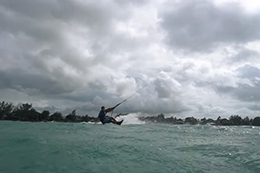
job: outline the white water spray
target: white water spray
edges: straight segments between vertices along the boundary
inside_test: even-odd
[[[138,115],[139,117],[138,113],[131,113],[126,116],[121,116],[115,119],[119,120],[123,119],[125,121],[121,124],[123,125],[132,124],[145,124],[145,122],[138,119]]]

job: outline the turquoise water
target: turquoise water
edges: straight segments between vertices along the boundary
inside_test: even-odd
[[[3,173],[110,173],[165,173],[169,172],[184,173],[201,173],[205,172],[216,173],[224,172],[229,173],[260,173],[260,127],[244,126],[221,127],[206,125],[176,125],[154,124],[124,124],[120,126],[110,124],[106,125],[79,123],[47,123],[41,122],[37,123],[23,122],[0,121],[0,172]]]

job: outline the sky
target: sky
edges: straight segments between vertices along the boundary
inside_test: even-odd
[[[248,116],[252,118],[260,114],[260,1],[250,0],[245,1],[239,0],[112,0],[105,1],[93,0],[0,0],[0,101],[10,102],[16,105],[22,103],[30,103],[38,110],[59,111],[66,115],[75,109],[77,114],[84,115],[97,116],[101,106],[111,107],[127,98],[128,100],[115,109],[115,113],[137,113],[141,115],[156,115],[163,112],[166,116],[207,118],[228,117],[232,115]]]

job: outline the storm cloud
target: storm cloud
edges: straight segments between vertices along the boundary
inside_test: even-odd
[[[101,106],[113,106],[127,98],[130,98],[117,108],[115,112],[133,112],[148,115],[154,115],[161,113],[171,116],[187,117],[185,116],[208,117],[229,116],[234,113],[253,117],[259,114],[260,97],[259,93],[260,67],[259,51],[260,39],[260,5],[250,6],[241,1],[208,1],[204,0],[172,1],[135,1],[99,1],[61,0],[53,1],[25,0],[21,1],[9,0],[1,0],[0,6],[0,96],[2,101],[7,101],[16,104],[29,102],[39,110],[48,109],[67,113],[75,108],[80,115],[89,114],[95,117]]]
[[[260,24],[260,19],[259,14],[253,14],[247,13],[240,4],[233,2],[223,4],[218,6],[211,1],[201,0],[194,1],[188,0],[188,1],[170,4],[173,8],[170,7],[166,12],[162,13],[162,26],[167,33],[166,41],[170,46],[193,51],[211,51],[220,45],[241,44],[259,40],[260,36],[259,26]]]

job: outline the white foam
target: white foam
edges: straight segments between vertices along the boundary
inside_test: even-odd
[[[145,124],[145,123],[144,121],[140,121],[138,118],[139,115],[136,113],[131,113],[125,116],[121,116],[116,119],[119,120],[123,119],[125,121],[121,124],[123,125],[130,124]]]

